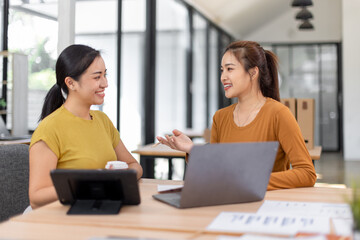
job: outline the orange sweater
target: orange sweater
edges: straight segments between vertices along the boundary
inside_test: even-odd
[[[233,113],[236,103],[228,107],[218,110],[213,117],[213,123],[211,133],[211,143],[244,142],[279,141],[279,149],[275,161],[271,176],[269,181],[268,190],[301,187],[309,187],[314,185],[316,180],[316,173],[309,154],[304,142],[300,129],[294,117],[286,106],[268,97],[265,103],[253,121],[249,124],[243,127],[238,127],[233,120]],[[290,170],[290,163],[292,167]]]

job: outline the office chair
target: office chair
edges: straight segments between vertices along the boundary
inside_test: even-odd
[[[29,204],[28,190],[29,178],[29,146],[22,144],[14,144],[12,145],[0,145],[0,222],[6,220],[11,217],[15,215],[20,214],[26,209]]]

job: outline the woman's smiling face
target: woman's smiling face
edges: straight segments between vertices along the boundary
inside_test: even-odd
[[[96,57],[92,63],[80,77],[79,81],[75,82],[76,84],[76,89],[77,97],[81,98],[84,103],[90,105],[101,105],[104,101],[105,94],[104,91],[108,86],[108,82],[106,76],[106,69],[104,61],[101,57]]]
[[[232,52],[228,51],[224,54],[222,59],[221,68],[221,81],[224,87],[226,97],[229,98],[237,97],[245,95],[251,92],[252,86],[250,74],[247,72],[243,66],[237,59]]]

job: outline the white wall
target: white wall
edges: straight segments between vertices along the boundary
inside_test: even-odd
[[[290,9],[271,21],[247,35],[242,37],[241,39],[262,42],[280,43],[303,42],[340,42],[342,33],[341,30],[342,17],[341,6],[341,0],[319,0],[313,1],[314,5],[307,8],[313,13],[314,17],[311,21],[316,31],[297,30],[301,22],[295,19],[296,14],[300,11],[300,8],[293,8],[289,7]]]
[[[344,124],[343,128],[344,134],[344,156],[346,160],[360,160],[360,106],[359,108],[360,96],[359,92],[360,90],[360,33],[358,25],[360,21],[360,0],[344,0],[342,4],[343,19],[342,22],[342,35],[343,67],[343,114]]]

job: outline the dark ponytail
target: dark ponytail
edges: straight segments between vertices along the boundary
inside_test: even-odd
[[[266,58],[268,73],[266,76],[269,77],[269,81],[263,81],[266,82],[270,83],[266,85],[264,84],[263,83],[263,88],[261,88],[263,95],[269,97],[278,101],[280,101],[279,87],[278,78],[278,62],[277,57],[274,53],[270,52],[272,51],[264,50]],[[261,86],[261,84],[262,83],[261,79],[259,81]]]
[[[65,99],[62,94],[61,89],[57,84],[54,84],[54,85],[48,92],[44,100],[44,102],[40,119],[41,120],[58,108],[65,102]]]
[[[229,44],[225,50],[225,52],[230,51],[244,67],[247,73],[251,68],[258,67],[259,71],[259,76],[258,81],[260,90],[265,97],[268,97],[278,101],[280,101],[279,87],[278,80],[278,67],[277,58],[275,54],[270,51],[263,49],[258,43],[251,41],[237,41]]]
[[[78,81],[80,77],[86,70],[91,64],[95,58],[100,56],[100,52],[88,46],[82,45],[71,45],[62,51],[62,53],[60,54],[56,63],[56,84],[50,89],[45,98],[40,119],[41,120],[43,119],[61,106],[65,101],[65,99],[62,93],[64,92],[67,95],[69,92],[67,87],[65,83],[65,78],[70,77],[76,81]]]

